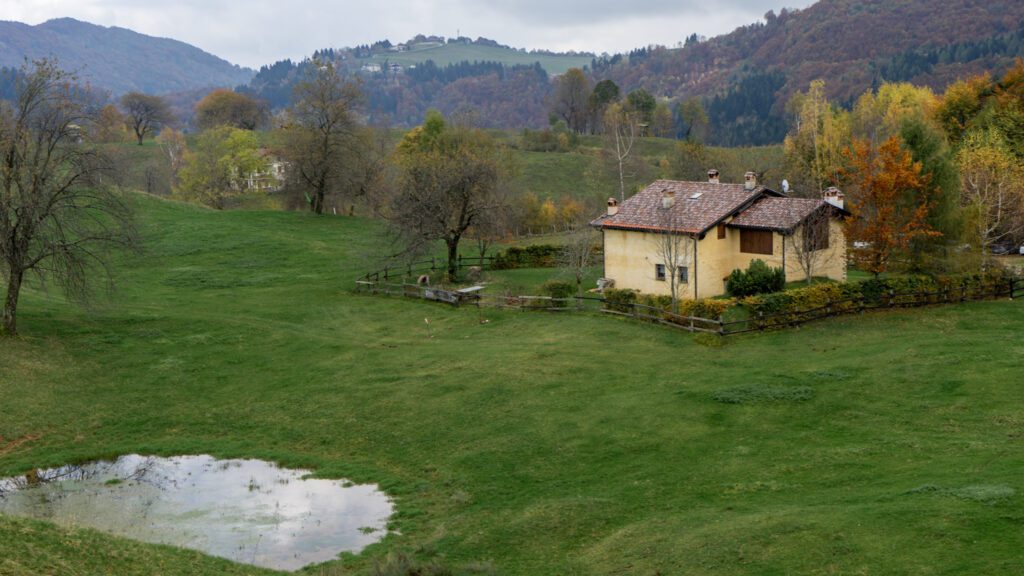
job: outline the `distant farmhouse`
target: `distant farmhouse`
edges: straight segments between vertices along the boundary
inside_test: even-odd
[[[232,189],[240,191],[254,191],[277,192],[283,188],[286,176],[287,163],[275,154],[264,148],[258,151],[264,162],[264,169],[250,172],[239,177],[237,169],[233,169],[233,176],[231,180]]]
[[[670,294],[669,274],[676,274],[677,297],[689,299],[713,297],[725,294],[725,279],[734,269],[746,269],[755,258],[785,270],[787,282],[806,279],[808,267],[812,276],[846,280],[846,243],[842,220],[850,214],[844,209],[842,192],[832,187],[821,199],[792,198],[758,184],[754,173],[747,173],[744,184],[721,184],[717,170],[710,170],[708,182],[656,181],[620,205],[615,199],[609,199],[607,213],[591,223],[604,235],[604,272],[606,284],[652,294]]]

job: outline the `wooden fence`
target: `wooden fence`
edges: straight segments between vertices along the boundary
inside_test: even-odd
[[[366,274],[362,277],[361,281],[379,282],[394,279],[404,279],[415,278],[422,275],[428,275],[447,272],[447,259],[431,258],[431,259],[412,262],[400,265],[386,266],[380,269]],[[479,266],[483,270],[489,269],[494,258],[490,256],[478,257],[466,257],[459,255],[457,262],[457,267],[460,271],[465,267]]]
[[[871,310],[918,307],[963,302],[1007,298],[1014,299],[1024,295],[1024,278],[1013,278],[987,292],[978,292],[966,288],[931,292],[899,293],[891,291],[876,298],[861,297],[830,301],[821,306],[766,315],[762,314],[740,319],[708,318],[681,315],[659,308],[636,303],[618,302],[595,296],[579,296],[560,298],[541,296],[482,294],[477,289],[447,290],[417,284],[388,282],[386,271],[370,273],[355,283],[359,292],[407,297],[446,303],[454,306],[469,305],[510,310],[572,313],[586,312],[620,316],[667,326],[691,332],[703,332],[723,336],[793,327],[813,321],[836,316],[861,313]],[[444,270],[434,263],[430,270]],[[409,276],[418,272],[411,266]],[[385,280],[376,279],[383,273]]]

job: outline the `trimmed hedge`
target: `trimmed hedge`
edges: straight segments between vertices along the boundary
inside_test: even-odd
[[[673,313],[672,298],[666,295],[642,294],[632,289],[607,289],[604,293],[606,309],[624,313],[634,313],[634,304],[645,307],[637,310],[642,315],[653,316],[657,319],[682,326],[691,326],[711,330],[719,330],[718,318],[730,307],[736,303],[732,300],[713,300],[709,299],[693,300],[678,300],[677,311]],[[690,321],[687,316],[705,320]]]
[[[546,244],[536,244],[524,247],[510,247],[497,253],[492,262],[491,269],[498,270],[524,268],[539,268],[556,267],[558,256],[562,250],[561,246]]]
[[[749,313],[752,320],[763,319],[765,327],[800,322],[819,315],[822,308],[826,307],[831,314],[850,313],[861,309],[895,306],[912,306],[991,298],[1007,293],[1012,276],[1004,270],[1000,269],[981,274],[946,276],[911,276],[842,283],[824,283],[787,291],[746,297],[739,301]]]
[[[606,289],[603,294],[605,301],[605,308],[609,310],[628,313],[632,311],[632,304],[637,302],[638,291],[629,289]]]

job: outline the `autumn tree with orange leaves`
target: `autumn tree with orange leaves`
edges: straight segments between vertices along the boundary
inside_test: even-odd
[[[892,136],[876,148],[867,140],[855,140],[846,151],[848,166],[846,173],[851,200],[849,207],[853,217],[848,220],[847,236],[854,245],[852,257],[860,268],[877,276],[888,270],[894,258],[907,249],[915,239],[942,235],[928,226],[928,216],[931,209],[934,192],[929,176],[922,174],[922,163],[913,161],[910,153],[902,149],[898,137]]]

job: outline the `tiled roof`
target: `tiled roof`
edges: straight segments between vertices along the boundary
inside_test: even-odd
[[[611,216],[605,215],[593,221],[592,225],[599,227],[630,230],[653,230],[700,234],[705,232],[744,206],[765,194],[777,195],[761,185],[752,190],[746,190],[743,184],[735,184],[658,180],[621,204],[618,214]],[[662,200],[666,192],[674,192],[674,205],[668,209],[663,208]]]
[[[739,214],[728,224],[733,227],[771,230],[783,232],[789,232],[815,211],[830,204],[820,199],[782,198],[762,198],[750,207]]]

